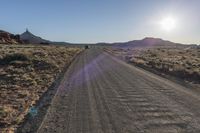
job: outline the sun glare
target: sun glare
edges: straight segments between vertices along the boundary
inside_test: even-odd
[[[176,20],[172,17],[165,17],[167,18],[163,18],[160,23],[162,29],[166,31],[172,31],[176,26]]]

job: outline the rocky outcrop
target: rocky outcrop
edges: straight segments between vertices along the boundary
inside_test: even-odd
[[[19,44],[24,42],[20,40],[20,35],[15,35],[5,31],[0,30],[0,44]]]
[[[20,39],[24,41],[26,44],[50,44],[51,42],[40,37],[35,35],[28,31],[28,28],[25,32],[20,35]]]

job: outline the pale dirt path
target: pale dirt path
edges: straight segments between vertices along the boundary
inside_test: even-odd
[[[157,133],[185,133],[192,132],[196,133],[200,132],[200,98],[199,94],[194,93],[189,89],[172,82],[153,74],[125,63],[105,53],[101,49],[94,48],[87,50],[73,62],[65,76],[49,109],[42,124],[38,130],[38,133],[134,133],[138,132]]]

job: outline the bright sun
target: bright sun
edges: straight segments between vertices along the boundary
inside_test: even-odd
[[[165,17],[167,18],[163,18],[160,22],[161,28],[165,30],[166,31],[172,31],[176,26],[176,20],[172,17]]]

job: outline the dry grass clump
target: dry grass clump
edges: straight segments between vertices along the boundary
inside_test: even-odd
[[[70,48],[59,46],[41,46],[5,45],[1,45],[0,50],[0,111],[0,132],[4,132],[13,131],[16,127],[16,125],[20,123],[23,119],[28,110],[42,95],[51,85],[59,74],[64,68],[66,64],[69,64],[73,57],[82,50],[78,48]]]

